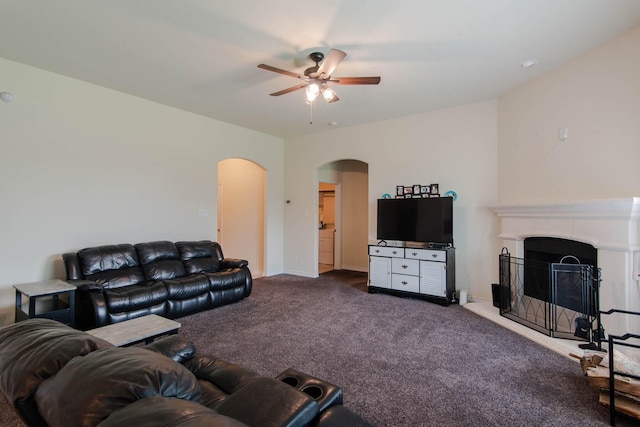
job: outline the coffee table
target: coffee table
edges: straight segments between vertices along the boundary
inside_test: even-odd
[[[102,339],[118,347],[127,346],[135,344],[143,341],[148,344],[161,335],[177,333],[181,325],[180,323],[154,314],[152,314],[85,331],[94,336]]]

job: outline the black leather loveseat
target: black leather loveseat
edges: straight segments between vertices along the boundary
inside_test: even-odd
[[[137,244],[123,244],[86,248],[76,252],[62,254],[68,281],[76,286],[75,326],[86,330],[149,314],[156,314],[169,318],[177,318],[237,301],[250,295],[252,288],[252,279],[247,260],[225,258],[218,243],[210,241],[186,241],[182,242],[157,241]]]
[[[321,396],[314,397],[280,380],[259,375],[248,369],[213,356],[197,355],[195,347],[181,335],[172,335],[143,347],[115,347],[103,340],[50,319],[35,318],[0,328],[0,389],[27,426],[83,426],[118,427],[122,426],[223,427],[253,426],[258,427],[371,427],[369,423],[342,405],[342,391],[331,394],[340,398],[321,404]]]

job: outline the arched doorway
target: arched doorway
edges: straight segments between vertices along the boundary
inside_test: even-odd
[[[368,164],[358,160],[346,159],[332,162],[323,165],[317,169],[318,185],[317,183],[319,229],[318,234],[318,273],[329,270],[326,261],[326,234],[333,234],[333,268],[360,271],[368,271]],[[335,231],[322,231],[319,216],[323,215],[322,220],[324,227]],[[335,211],[324,213],[328,206]],[[332,220],[327,221],[327,213]],[[333,190],[333,194],[327,192]]]
[[[265,254],[265,203],[266,171],[260,166],[253,162],[244,159],[232,158],[218,162],[218,240],[226,257],[241,258],[249,261],[249,267],[254,277],[260,277],[264,276]]]

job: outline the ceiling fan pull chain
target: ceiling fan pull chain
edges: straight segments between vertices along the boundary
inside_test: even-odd
[[[310,110],[310,115],[309,124],[312,125],[313,123],[313,102],[309,102]]]

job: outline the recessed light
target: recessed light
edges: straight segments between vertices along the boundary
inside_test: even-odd
[[[524,60],[520,65],[520,67],[524,69],[533,67],[535,65],[539,62],[538,61],[534,59]]]
[[[14,95],[9,92],[0,92],[0,100],[4,101],[2,102],[10,103],[14,101]]]

